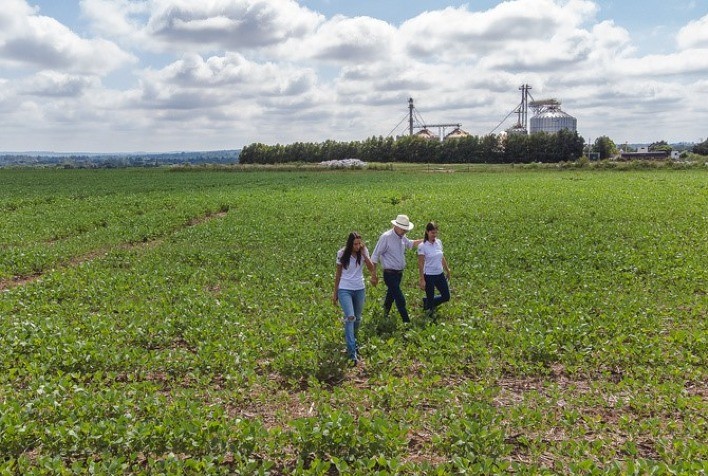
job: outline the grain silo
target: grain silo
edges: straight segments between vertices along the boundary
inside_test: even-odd
[[[516,125],[512,127],[505,130],[505,134],[512,135],[526,135],[527,131],[525,127],[519,123],[516,124]]]
[[[545,99],[547,100],[533,101],[528,104],[535,109],[536,115],[531,118],[529,132],[532,134],[537,132],[556,133],[564,129],[574,132],[577,130],[577,119],[561,110],[559,101],[555,99]]]
[[[426,128],[424,128],[412,135],[415,137],[427,140],[439,140],[439,137],[433,133],[433,132]]]
[[[463,130],[459,127],[456,127],[455,129],[445,136],[444,140],[448,140],[462,138],[469,137],[470,135],[469,133]]]

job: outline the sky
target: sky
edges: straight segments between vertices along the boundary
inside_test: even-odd
[[[0,0],[0,151],[109,152],[156,152],[237,149],[253,143],[286,144],[297,142],[348,141],[406,133],[408,98],[414,98],[417,114],[427,124],[459,124],[472,135],[485,135],[515,125],[516,115],[506,118],[520,103],[520,85],[529,83],[533,99],[557,98],[565,112],[577,118],[578,132],[589,142],[608,135],[615,143],[700,142],[708,138],[708,0],[511,0],[507,1],[373,0]]]

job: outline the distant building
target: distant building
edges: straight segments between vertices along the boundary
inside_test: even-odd
[[[673,158],[673,151],[660,150],[654,151],[649,151],[647,147],[640,147],[637,152],[621,152],[621,159],[626,160],[657,160],[666,159],[670,157]],[[678,150],[677,154],[676,158],[678,158]]]

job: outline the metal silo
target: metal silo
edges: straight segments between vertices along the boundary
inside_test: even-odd
[[[561,110],[560,107],[560,102],[554,99],[548,100],[534,101],[529,104],[536,110],[536,115],[530,119],[530,133],[542,132],[551,133],[556,133],[564,129],[574,132],[577,130],[577,119]]]

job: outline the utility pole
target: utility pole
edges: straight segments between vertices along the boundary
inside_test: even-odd
[[[413,113],[414,107],[413,102],[413,98],[409,98],[409,135],[412,136],[413,134]]]

